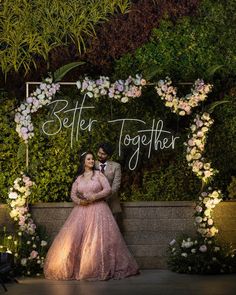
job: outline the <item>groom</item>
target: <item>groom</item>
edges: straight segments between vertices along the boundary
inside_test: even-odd
[[[121,181],[121,167],[119,163],[109,160],[109,159],[112,155],[112,148],[110,144],[108,143],[101,143],[98,147],[97,158],[98,156],[98,161],[95,162],[95,168],[101,171],[107,178],[111,187],[112,191],[111,195],[108,198],[108,204],[117,222],[121,213],[121,208],[118,193],[120,187]]]

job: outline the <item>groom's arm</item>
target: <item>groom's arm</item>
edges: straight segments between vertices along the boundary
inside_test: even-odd
[[[112,188],[112,194],[114,194],[118,192],[120,188],[121,182],[121,167],[119,163],[115,163],[116,165],[115,164],[114,178],[113,180],[111,190]]]

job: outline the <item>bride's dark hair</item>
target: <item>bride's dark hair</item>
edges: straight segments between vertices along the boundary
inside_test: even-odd
[[[88,154],[91,154],[95,160],[95,158],[94,155],[92,151],[88,151],[83,153],[82,154],[80,157],[80,165],[78,169],[77,176],[78,178],[78,176],[83,174],[85,171],[84,165],[85,163],[85,159]],[[95,168],[95,164],[92,169],[93,170],[93,174],[92,176],[93,178]]]

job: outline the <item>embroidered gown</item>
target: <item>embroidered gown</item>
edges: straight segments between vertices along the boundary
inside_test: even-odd
[[[95,171],[94,176],[87,179],[81,174],[72,185],[71,197],[75,205],[70,215],[54,240],[47,254],[44,267],[44,274],[47,279],[62,280],[70,280],[74,279],[79,280],[83,279],[92,280],[106,280],[112,278],[119,279],[139,273],[137,264],[133,257],[130,253],[125,243],[109,207],[104,199],[109,195],[111,191],[110,186],[105,176],[100,171]],[[96,197],[97,201],[86,206],[79,206],[78,191],[88,198]]]

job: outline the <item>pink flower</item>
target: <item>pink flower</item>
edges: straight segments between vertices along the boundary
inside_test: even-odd
[[[30,258],[33,259],[37,257],[38,256],[38,252],[34,250],[30,253]]]
[[[146,84],[146,80],[145,79],[141,79],[140,84],[143,86],[147,85]]]
[[[203,126],[203,122],[201,120],[197,119],[196,122],[197,127],[199,127]]]
[[[189,140],[188,141],[188,145],[190,146],[194,146],[195,144],[193,140],[191,139]]]
[[[134,92],[134,96],[137,97],[141,96],[141,90],[140,89],[136,89]]]

